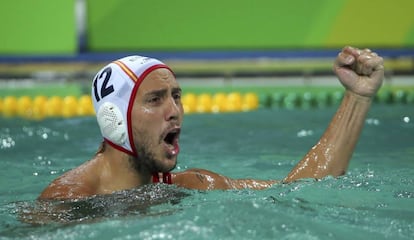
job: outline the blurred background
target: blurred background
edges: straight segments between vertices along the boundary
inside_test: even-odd
[[[186,87],[196,86],[201,93],[206,85],[212,87],[220,86],[233,87],[237,85],[254,86],[294,85],[299,86],[338,84],[328,77],[333,77],[331,69],[332,61],[343,46],[348,45],[375,50],[385,58],[387,83],[406,87],[414,85],[414,16],[414,0],[378,0],[374,2],[366,0],[293,0],[289,1],[267,0],[211,0],[206,2],[185,0],[173,1],[164,0],[152,1],[121,0],[117,1],[103,0],[16,0],[2,2],[0,10],[0,26],[3,32],[0,38],[0,97],[11,95],[38,95],[39,91],[46,95],[80,95],[89,93],[90,80],[98,69],[110,61],[131,54],[144,55],[158,58],[171,66]],[[64,89],[53,88],[50,93],[44,88],[58,84]],[[24,90],[33,84],[41,90]]]

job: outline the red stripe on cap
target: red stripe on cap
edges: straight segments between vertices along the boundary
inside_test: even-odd
[[[130,151],[125,148],[118,145],[105,138],[104,137],[104,141],[105,141],[114,148],[125,153],[129,155],[134,155],[132,156],[136,155],[134,153]]]
[[[172,72],[173,73],[171,69],[167,66],[164,64],[157,64],[152,66],[147,69],[139,76],[138,76],[126,65],[123,62],[119,61],[114,61],[113,63],[117,65],[122,69],[125,74],[127,74],[130,79],[135,82],[134,88],[133,89],[129,100],[127,114],[127,126],[129,141],[132,152],[111,142],[106,139],[107,143],[108,142],[117,149],[134,156],[137,156],[136,150],[133,139],[131,121],[131,114],[134,98],[135,100],[136,93],[143,80],[148,74],[156,69],[161,68],[166,68]]]
[[[138,77],[133,89],[129,100],[127,113],[128,133],[130,143],[132,151],[134,154],[134,156],[137,156],[137,154],[134,143],[133,139],[131,121],[131,114],[133,106],[133,103],[135,99],[136,94],[140,85],[147,75],[153,71],[160,68],[165,68],[172,72],[173,73],[172,71],[167,65],[163,64],[157,64],[152,66],[147,69],[139,76]]]

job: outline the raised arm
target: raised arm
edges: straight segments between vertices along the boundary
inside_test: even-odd
[[[345,47],[338,55],[334,63],[334,71],[346,90],[343,100],[338,110],[334,116],[327,129],[319,141],[291,171],[283,182],[291,182],[298,179],[305,178],[322,178],[329,175],[336,176],[344,174],[346,170],[364,124],[366,115],[369,109],[372,99],[382,84],[384,72],[383,63],[383,59],[376,54],[367,49],[361,50],[350,47]],[[202,169],[192,169],[182,172],[173,174],[173,183],[186,188],[203,190],[222,189],[240,189],[244,188],[257,189],[261,189],[269,187],[279,181],[271,180],[233,179]]]
[[[329,125],[327,129],[318,142],[292,170],[284,180],[284,182],[289,182],[303,178],[322,178],[329,175],[336,176],[344,174],[351,158],[364,124],[366,115],[368,111],[373,97],[381,86],[384,74],[383,59],[368,49],[362,50],[350,47],[345,47],[335,60],[334,67],[334,71],[343,85],[346,89],[345,95],[339,108]]]

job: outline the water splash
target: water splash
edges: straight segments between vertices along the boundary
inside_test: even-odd
[[[162,214],[167,214],[174,209],[170,209],[166,211],[153,211],[151,208],[158,205],[167,204],[177,204],[185,197],[190,194],[186,191],[175,187],[161,184],[151,184],[136,189],[120,191],[110,195],[101,195],[83,199],[65,200],[42,200],[31,202],[19,202],[15,203],[15,210],[11,213],[16,215],[19,221],[33,225],[58,224],[67,224],[85,222],[94,222],[109,218],[113,218],[134,215],[148,216]]]

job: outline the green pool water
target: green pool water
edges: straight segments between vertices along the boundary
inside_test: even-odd
[[[377,239],[414,239],[414,111],[412,105],[396,104],[374,104],[368,116],[365,127],[346,175],[336,179],[329,177],[320,181],[305,180],[290,184],[280,184],[263,191],[240,190],[236,191],[191,191],[169,186],[153,186],[121,192],[111,196],[91,198],[80,202],[55,202],[43,207],[43,211],[51,217],[59,218],[53,210],[53,206],[65,206],[68,211],[59,217],[67,223],[51,223],[37,226],[21,222],[33,208],[39,207],[34,200],[48,183],[62,173],[79,165],[92,157],[101,140],[96,120],[92,117],[32,121],[18,118],[0,118],[0,239]],[[181,137],[181,150],[177,171],[195,167],[208,169],[235,178],[282,179],[320,137],[335,111],[336,106],[308,110],[304,109],[264,108],[252,112],[219,114],[197,114],[186,116]]]

